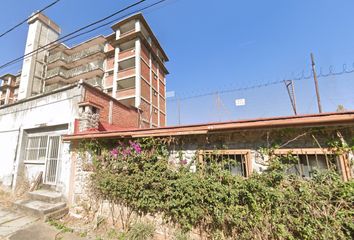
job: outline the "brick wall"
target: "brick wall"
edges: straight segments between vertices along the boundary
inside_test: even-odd
[[[85,87],[85,93],[84,102],[90,102],[100,106],[101,107],[100,112],[100,122],[109,123],[109,109],[110,101],[113,101],[112,116],[112,124],[121,127],[125,127],[129,128],[134,127],[138,127],[138,114],[137,110],[131,107],[128,107],[120,103],[116,100],[104,93],[97,89],[90,87]]]
[[[142,44],[141,49],[141,56],[148,64],[149,62],[149,52],[145,46],[143,45],[145,44]]]
[[[107,58],[107,67],[105,68],[109,69],[113,69],[114,67],[114,55],[113,57]]]
[[[160,113],[160,126],[162,127],[166,126],[166,117],[161,111]]]
[[[152,94],[152,104],[157,107],[158,105],[158,95],[157,91],[153,90],[151,91],[153,91]]]
[[[160,110],[164,112],[166,112],[165,105],[165,99],[161,97],[160,98]]]
[[[163,96],[165,97],[165,86],[160,80],[159,89],[159,93]]]
[[[148,83],[143,79],[141,79],[141,96],[145,98],[146,100],[150,101],[150,87]]]
[[[150,70],[148,65],[143,61],[141,61],[141,75],[147,80],[151,79],[150,78]]]
[[[152,122],[154,125],[158,125],[158,112],[157,108],[153,107],[152,116]]]
[[[140,107],[142,111],[142,118],[148,121],[150,120],[150,104],[143,99],[142,99]]]
[[[112,87],[113,83],[113,74],[111,74],[107,76],[105,80],[105,87]]]

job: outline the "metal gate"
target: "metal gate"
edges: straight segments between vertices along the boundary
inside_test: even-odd
[[[45,165],[45,172],[44,183],[47,184],[52,185],[56,185],[57,182],[58,172],[60,164],[59,165],[60,157],[60,136],[49,136],[47,150]]]

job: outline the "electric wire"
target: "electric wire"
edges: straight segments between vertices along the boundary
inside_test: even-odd
[[[59,43],[59,41],[67,41],[62,39],[64,39],[82,31],[97,24],[105,21],[110,18],[119,14],[142,3],[146,1],[147,0],[141,0],[139,1],[134,3],[107,16],[91,23],[59,38],[58,39],[38,48],[20,57],[14,59],[0,66],[0,69],[2,69],[17,62],[17,61],[22,60],[30,55],[32,56],[32,55],[36,53],[40,50],[55,44]]]
[[[0,38],[6,35],[22,25],[23,24],[25,23],[33,17],[31,16],[23,20],[19,23],[2,33],[0,34]],[[55,1],[41,9],[42,10],[40,10],[35,13],[41,13],[60,2],[62,0],[57,0]]]
[[[163,2],[169,1],[167,0],[161,0],[156,2],[128,13],[118,18],[112,20],[108,22],[95,27],[95,28],[87,30],[87,31],[79,33],[61,42],[61,43],[65,41],[66,42],[81,36],[92,32],[106,26],[118,21],[122,19],[135,13],[140,12],[153,7]],[[56,48],[56,46],[52,46],[52,45],[47,48],[35,50],[37,52],[35,53],[40,53],[44,51],[48,51]],[[12,62],[10,65],[15,64],[23,60],[22,59],[22,58]],[[31,55],[32,56],[34,53]],[[1,66],[0,68],[1,70]]]

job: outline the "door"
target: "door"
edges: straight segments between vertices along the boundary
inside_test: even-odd
[[[60,164],[59,165],[60,157],[60,136],[49,136],[48,143],[46,159],[45,164],[45,172],[44,183],[47,184],[52,185],[56,185],[57,181],[59,168]]]

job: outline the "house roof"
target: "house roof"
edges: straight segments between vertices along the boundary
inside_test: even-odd
[[[64,136],[63,141],[70,141],[84,139],[113,138],[121,138],[128,137],[132,138],[145,137],[151,137],[153,136],[158,137],[175,136],[192,135],[205,134],[229,131],[261,129],[303,127],[316,127],[336,125],[354,125],[354,111],[350,111],[346,112],[337,112],[317,114],[290,116],[281,117],[263,118],[224,122],[219,122],[200,124],[177,126],[163,127],[151,129],[131,129],[110,131],[98,132],[87,132]]]

